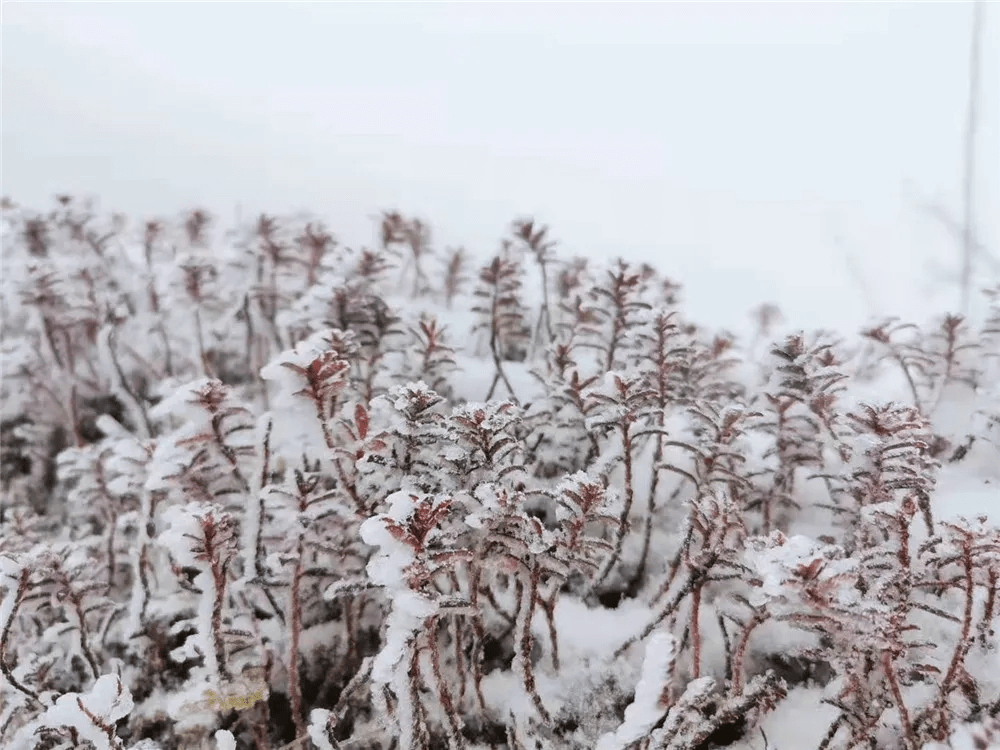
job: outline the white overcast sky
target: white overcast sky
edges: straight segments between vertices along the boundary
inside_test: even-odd
[[[964,2],[802,2],[791,3],[414,3],[5,2],[2,7],[2,191],[17,201],[42,207],[59,190],[97,195],[105,208],[161,215],[200,203],[231,215],[238,201],[246,211],[308,208],[324,215],[348,244],[371,239],[371,214],[389,206],[429,218],[441,243],[462,243],[483,254],[491,250],[511,218],[529,213],[550,224],[568,252],[649,260],[685,284],[692,314],[707,323],[734,324],[759,301],[776,300],[799,325],[854,325],[871,312],[918,315],[928,310],[928,263],[956,264],[957,243],[918,207],[930,198],[961,216],[962,137],[967,101],[971,4]],[[978,192],[979,231],[985,243],[1000,252],[1000,3],[986,2]],[[852,254],[869,287],[868,302],[849,272],[844,252]]]

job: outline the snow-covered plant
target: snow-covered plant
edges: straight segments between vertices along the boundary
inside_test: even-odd
[[[655,447],[652,457],[652,476],[647,497],[643,544],[637,576],[641,577],[645,571],[662,472],[667,437],[666,428],[667,421],[683,404],[680,398],[682,383],[682,374],[688,366],[692,351],[690,344],[683,335],[675,312],[664,307],[660,307],[650,310],[644,350],[650,364],[645,369],[651,398],[655,407],[653,427],[656,431],[653,440]]]
[[[474,293],[480,302],[472,309],[477,317],[474,332],[484,331],[488,339],[489,351],[493,361],[495,372],[486,398],[491,399],[498,385],[502,382],[511,398],[516,399],[516,395],[504,368],[504,361],[522,361],[526,355],[524,349],[530,336],[530,326],[526,318],[526,312],[522,298],[522,284],[523,268],[520,260],[512,251],[508,243],[479,273],[479,283]]]
[[[182,506],[171,506],[161,514],[167,528],[158,536],[158,542],[169,551],[181,588],[193,592],[197,598],[196,613],[194,618],[196,631],[187,641],[183,654],[195,654],[203,658],[205,670],[210,679],[227,679],[230,673],[227,641],[232,634],[227,626],[227,592],[231,578],[231,564],[236,558],[238,550],[237,529],[235,519],[214,504],[195,501]]]
[[[562,270],[559,279],[559,296],[558,313],[554,327],[556,336],[549,346],[547,367],[562,371],[552,360],[572,356],[586,366],[588,375],[595,367],[599,371],[604,367],[601,352],[602,322],[606,314],[602,310],[604,303],[596,293],[596,281],[592,278],[588,264],[584,261]],[[581,349],[594,355],[583,363]],[[590,359],[594,360],[591,367]]]
[[[621,525],[620,516],[616,513],[614,492],[603,481],[592,477],[582,471],[566,477],[551,495],[557,504],[555,515],[558,523],[555,538],[555,546],[552,550],[553,557],[565,566],[562,577],[566,578],[574,569],[596,572],[600,561],[614,553],[614,546],[606,540],[602,527],[614,529]]]
[[[647,279],[641,270],[631,266],[622,259],[618,259],[612,269],[606,271],[604,280],[593,287],[593,293],[600,306],[596,308],[603,319],[600,330],[600,339],[594,343],[602,354],[604,370],[611,371],[627,367],[633,364],[637,346],[635,336],[645,319],[644,313],[650,309],[650,303],[644,299]]]
[[[119,566],[128,551],[122,549],[122,541],[119,536],[119,527],[122,516],[135,510],[135,496],[120,494],[111,490],[112,476],[110,465],[114,452],[111,446],[102,444],[94,444],[80,448],[68,448],[57,457],[60,479],[68,486],[66,519],[75,527],[77,538],[94,547],[94,552],[103,556],[107,570],[106,577],[109,590],[115,586]],[[100,544],[93,544],[87,531],[96,532],[92,535],[101,540]]]
[[[506,480],[512,483],[524,469],[524,446],[520,434],[522,419],[521,410],[511,401],[493,401],[485,403],[469,403],[454,409],[448,420],[448,436],[458,450],[442,457],[453,467],[454,474],[459,476],[462,488],[473,491],[483,482]]]
[[[561,351],[558,367],[548,375],[535,371],[535,375],[545,389],[547,397],[533,403],[524,416],[531,430],[525,442],[531,447],[531,459],[535,472],[544,477],[552,477],[583,470],[597,458],[600,452],[597,432],[589,428],[588,420],[602,404],[590,396],[590,390],[600,380],[600,376],[582,377],[567,348],[560,344],[555,344]]]
[[[336,421],[341,409],[350,398],[352,387],[352,364],[358,350],[354,335],[335,329],[316,333],[302,341],[292,350],[284,352],[261,370],[261,378],[275,383],[276,389],[271,401],[272,408],[285,410],[297,419],[282,419],[277,428],[285,439],[302,442],[296,453],[306,452],[313,458],[332,460],[337,448]],[[317,443],[322,447],[317,451],[315,447]]]
[[[939,465],[930,452],[932,441],[929,422],[916,408],[890,403],[879,406],[863,405],[859,410],[848,415],[853,434],[848,449],[850,456],[845,479],[839,485],[854,503],[854,510],[859,514],[856,528],[863,536],[874,535],[886,539],[886,529],[882,523],[865,524],[863,518],[881,507],[891,513],[902,503],[910,503],[921,512],[928,534],[933,533],[933,521],[929,500],[936,482],[936,471]],[[878,541],[862,540],[861,545],[878,546]]]
[[[374,704],[384,715],[383,722],[392,716],[401,750],[427,746],[429,741],[428,710],[421,695],[421,652],[425,647],[432,652],[434,685],[433,690],[446,718],[445,727],[450,748],[459,744],[460,726],[448,684],[441,676],[436,627],[430,626],[448,609],[463,611],[463,602],[442,594],[433,585],[434,579],[458,561],[471,559],[471,551],[455,549],[442,536],[438,526],[451,508],[451,501],[445,497],[402,492],[389,497],[388,513],[370,519],[361,526],[362,538],[369,544],[379,547],[379,553],[368,563],[368,573],[373,583],[386,589],[392,607],[387,619],[383,646],[372,664],[371,687]],[[426,634],[426,646],[420,639]]]
[[[430,290],[425,268],[426,259],[433,256],[430,227],[419,218],[406,218],[396,210],[382,213],[380,229],[382,249],[393,250],[405,256],[401,281],[405,281],[407,275],[412,276],[412,297],[418,297]]]
[[[714,692],[716,682],[710,677],[699,678],[689,683],[685,691],[670,709],[662,726],[651,732],[649,746],[655,750],[680,750],[724,743],[735,734],[742,734],[753,722],[753,717],[759,717],[771,710],[786,693],[784,686],[771,672],[754,677],[740,693],[719,695]]]
[[[28,685],[23,675],[16,673],[26,671],[20,661],[27,658],[27,654],[21,653],[24,642],[21,633],[28,632],[18,625],[25,617],[25,602],[34,598],[33,589],[44,576],[55,554],[43,548],[36,547],[30,550],[18,553],[8,552],[0,556],[0,572],[4,590],[3,597],[0,601],[0,670],[12,690],[6,691],[5,726],[10,722],[13,711],[20,707],[26,697],[36,704],[41,704],[39,690]]]
[[[1000,747],[1000,718],[991,718],[985,720],[963,724],[955,729],[947,743],[931,743],[924,746],[924,750],[995,750]]]
[[[364,443],[364,454],[359,458],[357,465],[364,494],[371,499],[372,506],[381,506],[390,495],[407,485],[432,493],[437,492],[454,485],[455,481],[445,462],[448,456],[441,453],[440,444],[447,433],[447,420],[442,408],[444,399],[421,380],[391,389],[387,395],[379,397],[372,402],[372,410],[380,429],[373,430]]]
[[[693,351],[688,365],[683,372],[681,396],[690,400],[709,401],[723,404],[735,400],[746,400],[746,386],[734,378],[734,371],[739,362],[737,354],[735,337],[728,332],[710,333],[689,324],[684,331],[691,338]]]
[[[433,316],[424,316],[419,320],[416,327],[409,329],[412,343],[407,353],[409,357],[400,374],[400,378],[406,382],[425,382],[433,391],[446,398],[451,398],[453,394],[451,379],[458,368],[455,357],[456,351],[449,343],[447,329]]]
[[[797,486],[805,469],[820,470],[825,464],[827,446],[838,447],[843,429],[837,407],[837,402],[847,376],[839,370],[840,364],[831,344],[823,341],[809,346],[801,335],[794,335],[770,351],[775,363],[771,383],[764,387],[761,408],[765,409],[765,418],[758,428],[772,436],[773,444],[763,455],[768,460],[766,485],[760,489],[760,498],[752,505],[760,507],[762,534],[769,534],[772,529],[787,526],[782,516],[787,514],[797,496]]]
[[[446,306],[448,310],[452,309],[456,296],[461,292],[471,279],[467,274],[469,257],[465,248],[460,247],[449,250],[444,265],[443,294]]]
[[[146,487],[150,491],[163,490],[170,496],[172,489],[178,500],[188,497],[227,504],[234,495],[239,498],[250,489],[250,474],[255,448],[254,442],[256,425],[252,414],[242,402],[236,398],[232,388],[217,380],[200,379],[179,388],[171,395],[158,403],[150,416],[178,419],[180,426],[157,441],[152,459],[153,465]]]
[[[614,456],[613,461],[605,464],[608,470],[620,462],[622,469],[621,481],[623,502],[614,539],[613,550],[594,580],[594,587],[601,585],[621,558],[625,537],[630,527],[630,518],[636,494],[635,472],[634,467],[644,436],[648,436],[655,421],[652,413],[655,402],[655,393],[649,386],[646,377],[642,374],[630,376],[616,371],[609,371],[604,383],[591,389],[588,394],[589,400],[596,405],[587,420],[587,428],[600,434],[609,436],[620,448],[620,454]]]
[[[68,744],[59,743],[61,747],[78,747],[81,740],[88,743],[97,750],[125,750],[125,745],[117,735],[116,724],[133,710],[134,703],[130,692],[117,675],[102,675],[86,694],[70,693],[63,694],[39,717],[16,733],[7,747],[11,750],[27,750],[38,747],[40,737],[45,743],[57,737]]]
[[[549,295],[549,271],[554,259],[554,250],[555,242],[547,238],[549,230],[546,226],[536,226],[534,220],[529,218],[515,221],[512,226],[513,237],[522,244],[532,256],[539,269],[542,299],[537,320],[532,333],[532,353],[543,342],[551,341],[554,337]],[[541,338],[544,333],[545,339]]]
[[[657,597],[665,601],[657,605],[647,625],[642,631],[619,646],[615,653],[620,656],[634,643],[647,637],[665,621],[675,621],[682,609],[686,609],[684,645],[690,648],[691,672],[694,678],[701,676],[703,656],[702,617],[702,605],[707,587],[717,581],[724,581],[743,571],[736,551],[741,548],[746,536],[746,529],[740,504],[723,487],[690,502],[687,515],[684,539],[676,564],[672,568]]]
[[[382,214],[374,249],[342,247],[318,216],[262,214],[230,230],[203,210],[132,223],[65,196],[41,213],[3,202],[0,319],[0,747],[133,749],[572,750],[793,750],[959,750],[989,746],[999,708],[1000,558],[995,492],[1000,403],[996,310],[981,321],[946,315],[922,326],[889,321],[853,337],[800,331],[760,355],[774,311],[761,307],[756,341],[699,326],[683,317],[677,285],[646,264],[560,259],[548,228],[527,219],[512,224],[498,254],[432,253],[430,225],[397,212]],[[467,269],[478,267],[478,286],[467,290]]]
[[[890,318],[863,331],[863,336],[870,344],[868,355],[875,363],[887,362],[895,366],[903,377],[906,384],[907,395],[916,408],[926,411],[931,407],[928,385],[933,378],[935,365],[935,356],[927,350],[922,332],[916,324]]]

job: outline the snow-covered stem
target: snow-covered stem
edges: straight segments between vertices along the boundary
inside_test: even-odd
[[[523,579],[518,580],[517,588],[520,594],[516,619],[514,638],[514,661],[511,668],[520,678],[535,708],[544,722],[551,722],[551,717],[537,690],[531,653],[534,641],[531,629],[537,599],[539,580],[541,572],[537,562],[532,561],[524,572]]]
[[[291,710],[297,737],[306,733],[299,668],[300,660],[300,642],[302,627],[302,613],[301,590],[303,574],[303,564],[304,546],[300,536],[296,546],[289,595],[289,602],[285,620],[289,623],[288,675]]]
[[[554,339],[550,308],[548,271],[553,258],[554,242],[547,239],[548,227],[543,226],[536,228],[534,219],[523,219],[513,222],[512,230],[515,238],[521,241],[534,258],[539,268],[542,300],[532,338],[532,343],[529,357],[533,357],[540,344],[542,330],[546,335],[546,344]]]
[[[970,533],[964,529],[957,529],[960,536],[960,563],[962,570],[962,585],[964,601],[961,618],[961,630],[946,672],[940,684],[938,701],[943,712],[947,713],[946,702],[951,688],[958,675],[973,639],[972,631],[973,627],[975,595],[975,583],[974,579],[975,565],[973,549],[978,540]]]
[[[883,669],[898,711],[903,731],[909,750],[921,750],[916,738],[908,709],[907,709],[893,662],[892,650],[886,649],[881,656]]]
[[[617,433],[621,443],[621,460],[624,472],[623,483],[623,504],[615,533],[612,551],[591,583],[591,591],[600,586],[621,558],[626,535],[630,528],[629,520],[635,496],[633,464],[637,448],[636,435],[643,427],[648,418],[647,411],[652,399],[652,394],[642,376],[627,377],[614,372],[609,375],[609,393],[593,392],[591,399],[608,407],[607,413],[588,419],[590,429],[610,429]]]
[[[13,674],[7,660],[8,651],[12,644],[12,632],[15,618],[28,591],[32,572],[27,565],[21,566],[16,564],[3,571],[6,585],[6,591],[0,609],[0,670],[9,684],[18,691],[34,701],[39,702],[39,695],[20,682]]]
[[[759,608],[742,628],[739,639],[733,652],[731,666],[731,692],[741,692],[744,684],[744,665],[746,660],[747,650],[751,637],[756,628],[768,621],[768,613],[764,610]]]
[[[426,630],[428,643],[427,648],[430,654],[432,667],[432,674],[440,703],[445,715],[449,750],[462,750],[465,745],[461,732],[461,720],[447,680],[442,673],[441,656],[437,636],[440,618],[434,617],[429,622]],[[461,685],[465,685],[465,675],[460,673]]]
[[[652,318],[652,333],[649,337],[653,368],[650,377],[653,400],[656,407],[654,412],[655,446],[652,461],[652,474],[647,499],[641,550],[633,580],[635,585],[639,584],[645,576],[655,519],[656,503],[661,479],[666,437],[665,426],[669,408],[674,398],[675,380],[681,367],[679,361],[689,354],[688,347],[674,346],[679,327],[675,321],[675,312],[660,309],[654,311]]]
[[[215,506],[194,502],[184,506],[169,508],[164,515],[171,527],[162,534],[160,541],[185,564],[190,565],[199,571],[194,582],[200,590],[200,601],[197,612],[197,639],[208,673],[214,677],[227,680],[229,676],[223,622],[223,613],[225,608],[230,564],[236,552],[235,523],[232,517]]]
[[[519,260],[512,255],[508,246],[493,258],[489,264],[481,269],[476,296],[485,301],[473,309],[480,316],[476,328],[488,332],[489,348],[495,371],[486,399],[491,400],[499,382],[503,383],[511,399],[517,404],[517,397],[503,365],[504,360],[514,357],[525,338],[524,310],[521,298],[521,283],[522,268]]]

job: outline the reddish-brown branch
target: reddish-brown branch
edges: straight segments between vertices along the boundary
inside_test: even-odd
[[[303,716],[303,709],[299,668],[299,650],[302,625],[301,596],[301,585],[303,570],[304,545],[300,536],[297,544],[289,598],[289,609],[286,619],[289,624],[289,656],[288,671],[290,707],[296,730],[296,736],[300,737],[306,734],[306,726]]]
[[[882,654],[882,665],[899,714],[902,730],[908,746],[908,750],[920,750],[920,745],[917,740],[907,707],[905,705],[893,662],[891,650],[885,650]]]
[[[692,678],[696,679],[700,676],[701,664],[701,650],[700,611],[703,583],[695,586],[692,592],[690,627],[692,650]]]
[[[965,600],[963,609],[961,631],[958,642],[955,647],[948,669],[941,683],[938,700],[943,710],[953,683],[958,675],[972,640],[971,636],[974,616],[974,575],[975,564],[972,558],[972,539],[967,536],[963,541],[962,559],[964,576],[964,586]]]
[[[624,469],[624,501],[615,535],[613,550],[592,582],[590,588],[591,592],[600,586],[620,559],[623,550],[625,538],[629,529],[628,521],[631,511],[634,499],[633,464],[633,441],[632,426],[629,420],[622,419],[619,426],[622,442],[622,457]]]
[[[741,692],[744,684],[744,666],[747,649],[751,636],[755,629],[768,620],[768,614],[762,610],[758,610],[742,630],[739,640],[733,654],[731,676],[731,692],[736,693]]]
[[[439,700],[444,711],[447,723],[447,728],[449,747],[453,750],[464,747],[461,731],[461,720],[456,709],[447,681],[442,674],[440,653],[437,635],[439,626],[439,618],[435,617],[430,620],[426,629],[428,645],[431,657],[432,669],[433,676],[436,684]]]
[[[27,567],[21,570],[17,581],[13,607],[0,635],[0,670],[11,686],[40,705],[40,700],[38,694],[22,684],[13,674],[6,661],[7,649],[10,644],[10,636],[17,613],[24,598],[28,591],[31,572]]]
[[[516,657],[520,662],[523,682],[526,690],[543,721],[548,722],[552,719],[537,691],[531,654],[534,641],[531,629],[541,570],[537,563],[531,563],[526,584],[519,581],[518,585],[521,590],[521,595],[519,599],[519,607],[527,611],[519,612],[517,618],[520,630],[515,639],[516,647]]]
[[[998,578],[1000,574],[996,568],[992,568],[988,575],[988,580],[987,595],[984,604],[982,620],[980,624],[980,637],[984,645],[995,615],[995,611],[997,599]]]

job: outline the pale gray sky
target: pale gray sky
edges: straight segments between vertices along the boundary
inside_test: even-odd
[[[971,3],[949,2],[646,3],[90,3],[3,3],[2,190],[19,202],[42,205],[58,190],[96,194],[106,208],[165,214],[198,203],[229,212],[241,201],[246,211],[308,208],[324,214],[347,243],[369,241],[372,213],[392,206],[430,219],[440,239],[487,253],[513,216],[532,213],[551,226],[568,251],[651,260],[685,284],[693,313],[711,324],[733,322],[759,301],[776,300],[800,325],[855,324],[866,312],[837,246],[838,235],[868,276],[880,312],[923,313],[929,301],[918,277],[929,259],[950,262],[957,251],[953,240],[913,204],[934,197],[960,216],[962,135],[966,110]],[[986,2],[978,215],[982,239],[1000,252],[1000,3]]]

